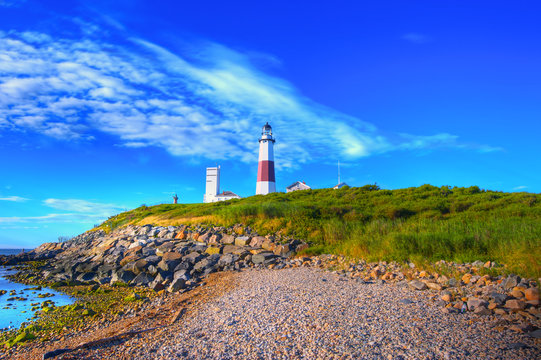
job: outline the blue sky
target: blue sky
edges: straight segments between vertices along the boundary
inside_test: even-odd
[[[318,189],[335,185],[338,159],[341,163],[342,179],[354,187],[372,183],[391,189],[425,184],[467,186],[475,185],[491,190],[540,192],[541,74],[541,30],[538,2],[457,1],[336,1],[278,1],[256,5],[252,2],[104,1],[0,1],[0,247],[29,247],[64,236],[76,235],[120,211],[139,206],[170,202],[172,193],[178,193],[182,202],[200,202],[203,198],[205,166],[222,165],[221,188],[249,197],[256,190],[258,138],[263,124],[270,121],[277,139],[275,150],[277,189],[281,190],[298,179]]]

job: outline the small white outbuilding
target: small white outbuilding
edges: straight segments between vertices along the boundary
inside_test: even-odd
[[[287,187],[286,188],[286,192],[288,193],[293,191],[304,190],[308,190],[312,188],[303,181],[298,181],[294,183]]]

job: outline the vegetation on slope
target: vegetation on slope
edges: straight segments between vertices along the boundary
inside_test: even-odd
[[[141,224],[170,225],[204,223],[227,226],[239,223],[251,226],[261,234],[276,232],[308,240],[312,245],[311,252],[338,253],[371,261],[386,260],[421,262],[443,260],[466,262],[477,260],[494,260],[508,265],[509,270],[523,275],[541,277],[541,195],[529,193],[507,193],[482,190],[475,186],[467,188],[423,186],[394,190],[383,190],[375,185],[367,185],[359,188],[326,189],[299,191],[287,194],[279,193],[209,204],[166,204],[149,207],[143,206],[110,218],[100,226],[107,230],[126,224]]]

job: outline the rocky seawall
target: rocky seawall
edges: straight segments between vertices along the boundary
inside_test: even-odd
[[[477,262],[462,264],[441,261],[431,265],[429,269],[418,269],[413,264],[355,261],[335,255],[325,255],[310,257],[294,257],[293,255],[308,247],[305,242],[276,234],[261,236],[248,227],[237,225],[228,228],[202,225],[161,227],[146,225],[124,227],[107,234],[101,230],[84,233],[65,243],[46,243],[30,252],[0,259],[9,265],[27,261],[39,261],[31,267],[22,268],[16,277],[17,281],[66,285],[87,284],[107,285],[124,284],[149,288],[157,292],[184,292],[200,284],[207,275],[219,271],[238,271],[250,268],[262,268],[277,269],[301,267],[323,268],[357,281],[385,283],[407,286],[412,289],[426,292],[431,301],[437,304],[445,314],[472,312],[477,315],[499,317],[503,326],[541,338],[541,314],[539,280],[527,279],[514,275],[503,275],[505,270],[503,266],[494,262]]]
[[[160,227],[146,226],[128,226],[114,231],[108,234],[101,230],[84,233],[67,242],[59,243],[45,243],[30,252],[0,259],[6,266],[28,261],[43,261],[35,266],[20,270],[16,277],[18,281],[53,283],[58,285],[67,284],[115,284],[122,283],[135,286],[148,287],[156,291],[166,290],[170,292],[175,292],[193,287],[209,274],[217,271],[238,270],[248,267],[268,267],[280,269],[286,266],[288,257],[309,246],[299,240],[272,235],[260,236],[250,228],[238,225],[229,228],[196,226]]]

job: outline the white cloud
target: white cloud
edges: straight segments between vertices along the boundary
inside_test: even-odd
[[[58,199],[50,198],[43,201],[44,205],[59,210],[68,211],[72,211],[80,213],[88,213],[92,215],[107,216],[118,213],[122,210],[119,206],[112,204],[98,203],[80,199]]]
[[[521,185],[523,186],[518,186],[513,188],[512,190],[523,190],[528,188],[528,186],[527,186]]]
[[[100,221],[105,220],[102,215],[83,214],[73,213],[67,213],[63,214],[50,214],[42,216],[37,216],[19,217],[15,216],[9,217],[0,217],[0,223],[8,224],[21,223],[29,223],[27,222],[38,223],[91,223]]]
[[[96,36],[109,33],[93,26],[78,39],[54,38],[47,34],[32,32],[18,32],[0,33],[0,127],[14,130],[29,129],[54,138],[91,140],[100,132],[116,136],[121,146],[136,148],[155,146],[163,148],[174,155],[215,160],[235,158],[245,162],[254,162],[257,158],[256,142],[262,125],[269,120],[277,137],[276,155],[279,167],[292,167],[333,156],[351,160],[397,149],[411,149],[440,142],[457,145],[440,137],[410,139],[405,143],[393,144],[372,125],[314,102],[300,94],[290,82],[260,71],[253,63],[261,63],[266,55],[241,53],[218,44],[207,42],[174,52],[144,39],[132,38],[129,43],[111,44]],[[267,56],[269,64],[277,61],[271,56]],[[115,32],[124,30],[116,24]]]
[[[0,201],[21,202],[22,202],[30,200],[30,199],[18,196],[7,196],[5,197],[0,197]]]

